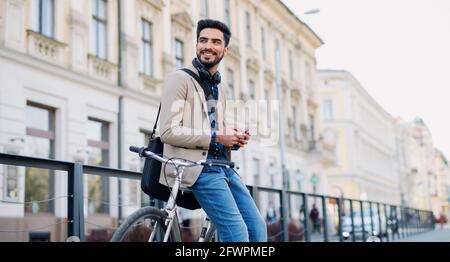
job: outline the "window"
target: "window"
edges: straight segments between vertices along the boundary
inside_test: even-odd
[[[275,38],[275,48],[274,52],[275,64],[275,72],[279,72],[276,70],[280,70],[281,61],[280,48],[279,40]]]
[[[181,40],[175,39],[175,67],[178,68],[182,68],[184,64],[184,44]]]
[[[90,118],[88,120],[88,130],[87,128],[89,154],[88,163],[89,165],[100,166],[109,166],[109,152],[110,148],[109,141],[109,124],[103,121]],[[107,203],[109,200],[109,178],[105,176],[91,175],[87,175],[88,193],[88,214],[99,213],[109,213],[109,207]]]
[[[340,142],[336,143],[333,154],[334,154],[335,160],[335,165],[340,165],[339,150],[339,143]]]
[[[269,127],[270,127],[271,123],[271,119],[270,100],[270,93],[268,89],[266,87],[264,90],[264,93],[266,101],[266,115],[267,119],[265,120],[267,121],[266,126]]]
[[[265,34],[265,30],[262,26],[261,29],[261,47],[262,55],[263,59],[266,59],[266,45]]]
[[[310,130],[309,137],[309,149],[311,150],[315,148],[315,119],[314,115],[310,114],[309,115]]]
[[[289,61],[289,74],[290,80],[293,80],[294,79],[293,72],[293,62],[292,51],[290,50],[288,51]]]
[[[307,62],[305,65],[305,81],[306,89],[311,89],[312,81],[311,82],[312,73],[310,64]]]
[[[153,55],[152,28],[152,24],[146,20],[142,19],[142,36],[141,40],[142,58],[142,69],[144,74],[150,76],[154,75],[153,74]]]
[[[26,108],[26,127],[25,148],[26,154],[35,157],[50,159],[54,158],[55,130],[55,113],[54,109],[41,105],[30,102],[28,102]],[[29,205],[25,205],[25,212],[54,212],[54,201],[42,202],[36,202],[39,201],[49,199],[54,197],[54,173],[52,170],[33,168],[26,168],[25,173],[25,201],[30,202],[37,201]],[[13,172],[12,170],[7,170]]]
[[[259,186],[260,184],[260,160],[256,158],[254,158],[252,159],[253,165],[253,169],[254,185]]]
[[[4,171],[5,169],[5,179],[4,183],[5,187],[5,191],[4,199],[11,200],[17,200],[19,199],[18,192],[18,167],[16,166],[6,165]]]
[[[228,78],[228,83],[227,98],[230,100],[234,100],[235,98],[235,90],[234,83],[235,79],[233,70],[229,69],[227,70]]]
[[[225,22],[228,26],[229,27],[231,28],[231,9],[230,0],[225,0],[224,5],[225,18]]]
[[[333,104],[332,100],[328,99],[325,99],[323,102],[323,114],[324,120],[332,120],[334,119],[333,108]]]
[[[252,46],[252,42],[251,27],[251,18],[249,12],[246,12],[246,34],[247,32],[246,37],[247,35],[246,39],[247,43],[246,41],[247,46],[251,47]]]
[[[208,12],[208,0],[200,0],[200,15],[204,17],[208,17],[209,13]]]
[[[253,173],[254,185],[258,187],[259,186],[261,185],[261,176],[260,163],[260,159],[256,158],[254,158],[252,159],[253,169]],[[256,201],[259,201],[256,203],[259,207],[260,202],[259,204],[260,195],[259,190],[255,190],[257,191],[253,193],[257,194],[254,197]]]
[[[298,126],[297,108],[296,106],[292,106],[292,124],[291,129],[292,127],[292,133],[294,137],[294,139],[298,140],[299,139]]]
[[[107,0],[92,0],[92,22],[91,39],[92,43],[91,44],[92,52],[98,57],[103,59],[107,59]]]
[[[251,80],[249,80],[249,99],[254,100],[256,98],[255,89],[255,85],[253,81]]]
[[[48,37],[53,38],[54,38],[54,18],[55,10],[54,12],[55,5],[54,0],[37,0],[36,3],[39,6],[37,7],[38,13],[38,24],[37,28],[39,33]]]

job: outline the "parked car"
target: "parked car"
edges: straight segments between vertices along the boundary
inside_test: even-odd
[[[378,214],[372,214],[372,218],[370,215],[370,210],[364,211],[364,219],[361,219],[361,214],[358,210],[353,212],[353,227],[352,229],[351,214],[342,217],[342,235],[344,239],[351,239],[353,234],[355,237],[355,239],[361,239],[365,236],[364,241],[371,237],[384,237],[387,233],[385,224],[386,220],[383,216],[381,216],[379,221]],[[364,231],[363,228],[363,221],[364,223]],[[381,219],[381,227],[380,225],[380,221]],[[371,227],[373,222],[373,228]]]

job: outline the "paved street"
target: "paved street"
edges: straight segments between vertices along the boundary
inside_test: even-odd
[[[450,227],[445,228],[441,230],[438,226],[435,230],[428,232],[423,233],[419,233],[416,235],[407,237],[399,240],[395,240],[395,242],[450,242]]]
[[[389,242],[450,242],[450,226],[448,226],[443,229],[439,228],[441,227],[436,227],[436,229],[432,231],[427,232],[415,233],[411,233],[411,235],[405,238],[397,239],[397,236],[393,237],[391,234],[390,237]],[[311,242],[323,242],[323,235],[315,233],[311,235]],[[329,242],[338,242],[339,238],[335,235],[331,235],[329,238]],[[344,242],[351,242],[351,240],[349,239]],[[357,241],[361,241],[359,238]]]

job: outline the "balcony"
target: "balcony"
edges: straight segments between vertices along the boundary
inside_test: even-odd
[[[247,68],[255,72],[256,73],[258,73],[260,65],[259,64],[258,60],[254,58],[249,57],[246,62]]]
[[[115,83],[117,80],[117,69],[118,71],[117,65],[114,64],[104,59],[103,59],[91,54],[88,54],[88,62],[89,74],[99,79],[110,82]]]
[[[142,89],[144,92],[148,93],[152,96],[160,98],[162,94],[162,90],[161,85],[163,81],[159,79],[157,79],[149,75],[143,73],[139,73],[139,77],[141,81]]]
[[[60,65],[64,65],[66,61],[66,57],[65,53],[67,44],[58,41],[54,39],[41,34],[32,30],[27,30],[27,34],[28,52],[30,55],[54,64]]]

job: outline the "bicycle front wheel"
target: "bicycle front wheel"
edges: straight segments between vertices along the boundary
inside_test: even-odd
[[[121,225],[117,228],[112,237],[111,242],[149,242],[152,232],[154,232],[154,237],[152,242],[163,242],[165,233],[167,228],[164,224],[167,215],[162,211],[154,207],[144,207],[137,210],[123,221]],[[177,217],[173,222],[168,241],[171,242],[180,242],[181,240]]]

